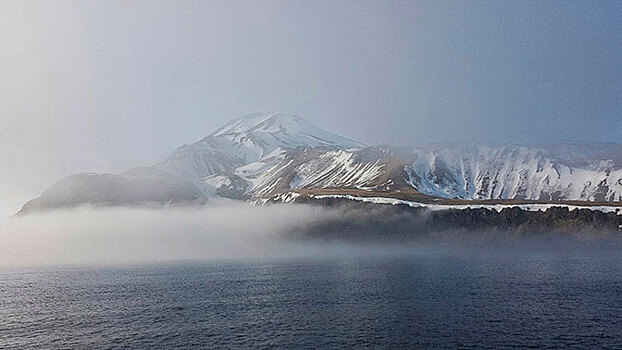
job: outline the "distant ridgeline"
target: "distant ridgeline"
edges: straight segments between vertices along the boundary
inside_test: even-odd
[[[83,205],[119,206],[138,205],[162,206],[181,205],[203,205],[216,196],[256,203],[315,201],[331,196],[349,201],[361,201],[374,205],[401,204],[408,208],[421,207],[437,214],[445,209],[466,209],[474,206],[498,216],[502,206],[522,206],[522,211],[530,211],[525,205],[540,205],[538,209],[546,210],[545,204],[570,207],[585,207],[615,215],[622,202],[622,144],[593,144],[568,142],[536,145],[532,147],[513,145],[427,145],[410,149],[387,146],[369,146],[324,130],[297,116],[283,113],[256,113],[237,118],[195,143],[181,146],[167,159],[150,167],[132,169],[119,174],[101,174],[85,173],[68,176],[43,192],[41,196],[26,203],[18,214]]]

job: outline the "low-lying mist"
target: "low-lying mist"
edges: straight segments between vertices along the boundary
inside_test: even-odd
[[[195,259],[215,259],[294,255],[300,253],[296,247],[290,247],[283,238],[283,234],[312,223],[333,218],[340,214],[319,207],[297,206],[278,206],[260,207],[237,204],[223,204],[196,208],[175,208],[159,209],[137,208],[101,208],[85,207],[0,219],[0,266],[64,264],[108,264]]]
[[[292,205],[252,206],[244,204],[225,202],[201,207],[156,209],[152,208],[107,208],[83,207],[0,219],[0,266],[85,265],[112,265],[193,260],[249,259],[262,258],[301,258],[399,254],[461,254],[470,251],[478,254],[520,250],[554,252],[581,247],[595,237],[583,235],[564,235],[562,242],[556,234],[554,239],[536,240],[532,236],[501,231],[488,232],[472,230],[429,232],[422,227],[427,214],[413,215],[402,213],[395,214],[391,208],[349,207],[328,207],[296,204]],[[575,240],[568,245],[568,239]]]

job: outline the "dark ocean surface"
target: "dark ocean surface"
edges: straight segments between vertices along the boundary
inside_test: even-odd
[[[247,349],[270,348],[304,349],[369,348],[461,348],[465,349],[502,348],[622,348],[622,244],[613,240],[575,240],[474,244],[443,244],[420,247],[353,250],[314,258],[190,262],[124,267],[60,267],[0,269],[0,349],[177,349],[226,348]]]

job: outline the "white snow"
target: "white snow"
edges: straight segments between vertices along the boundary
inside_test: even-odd
[[[348,195],[311,195],[309,196],[316,199],[331,198],[336,198],[352,200],[368,203],[381,204],[402,205],[406,205],[412,207],[425,207],[426,205],[416,202],[401,200],[392,198],[384,197],[367,197]]]
[[[405,167],[409,183],[422,193],[443,198],[484,199],[529,199],[533,200],[544,199],[548,200],[561,199],[586,200],[591,201],[598,200],[597,192],[601,183],[608,185],[607,193],[603,194],[604,200],[622,201],[622,169],[615,170],[599,168],[579,168],[570,166],[547,156],[546,151],[541,149],[518,146],[473,146],[471,147],[450,147],[431,149],[416,149],[413,153],[414,161]],[[543,194],[552,196],[549,198],[542,198]]]
[[[236,119],[208,136],[232,147],[231,151],[248,162],[253,162],[268,156],[273,151],[286,148],[295,148],[299,146],[308,146],[312,147],[330,145],[346,148],[357,148],[365,146],[357,142],[321,129],[309,122],[295,115],[282,113],[254,113]]]
[[[229,177],[225,175],[213,175],[202,179],[202,184],[201,189],[204,193],[211,194],[215,194],[217,189],[224,185],[225,186],[231,186],[231,181]]]
[[[314,159],[294,169],[295,176],[290,184],[290,188],[295,189],[310,187],[363,187],[382,173],[382,168],[385,166],[377,161],[364,163],[353,161],[354,151],[336,150],[323,153],[320,157]]]
[[[614,206],[583,206],[556,204],[520,204],[516,205],[512,204],[475,204],[453,205],[430,204],[385,197],[367,197],[348,195],[311,195],[309,196],[316,199],[329,198],[338,198],[359,201],[369,203],[397,205],[407,205],[411,207],[423,207],[432,210],[465,209],[470,209],[485,208],[499,212],[505,208],[510,208],[517,207],[523,210],[530,211],[545,211],[552,207],[566,207],[570,210],[579,209],[586,209],[602,211],[606,213],[615,211],[618,215],[622,215],[622,208]]]
[[[285,203],[292,202],[302,194],[295,192],[286,192],[276,195],[273,200],[279,201]]]

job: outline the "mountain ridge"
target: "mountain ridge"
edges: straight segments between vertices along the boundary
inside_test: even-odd
[[[511,200],[555,202],[574,201],[617,203],[622,201],[622,146],[589,144],[577,142],[555,143],[545,146],[465,144],[461,145],[437,144],[412,147],[370,146],[322,129],[294,114],[280,113],[253,113],[236,118],[194,143],[180,146],[166,159],[153,166],[97,178],[100,174],[91,174],[74,184],[64,179],[24,206],[20,213],[84,204],[123,205],[137,205],[145,203],[176,204],[182,203],[191,204],[203,203],[216,196],[241,200],[276,199],[283,194],[326,189],[353,189],[388,196],[407,193],[446,200]],[[119,188],[115,199],[104,195],[107,188]],[[143,188],[138,184],[148,178],[151,186]],[[133,186],[137,186],[138,195],[134,195]],[[145,193],[151,187],[153,194]]]

